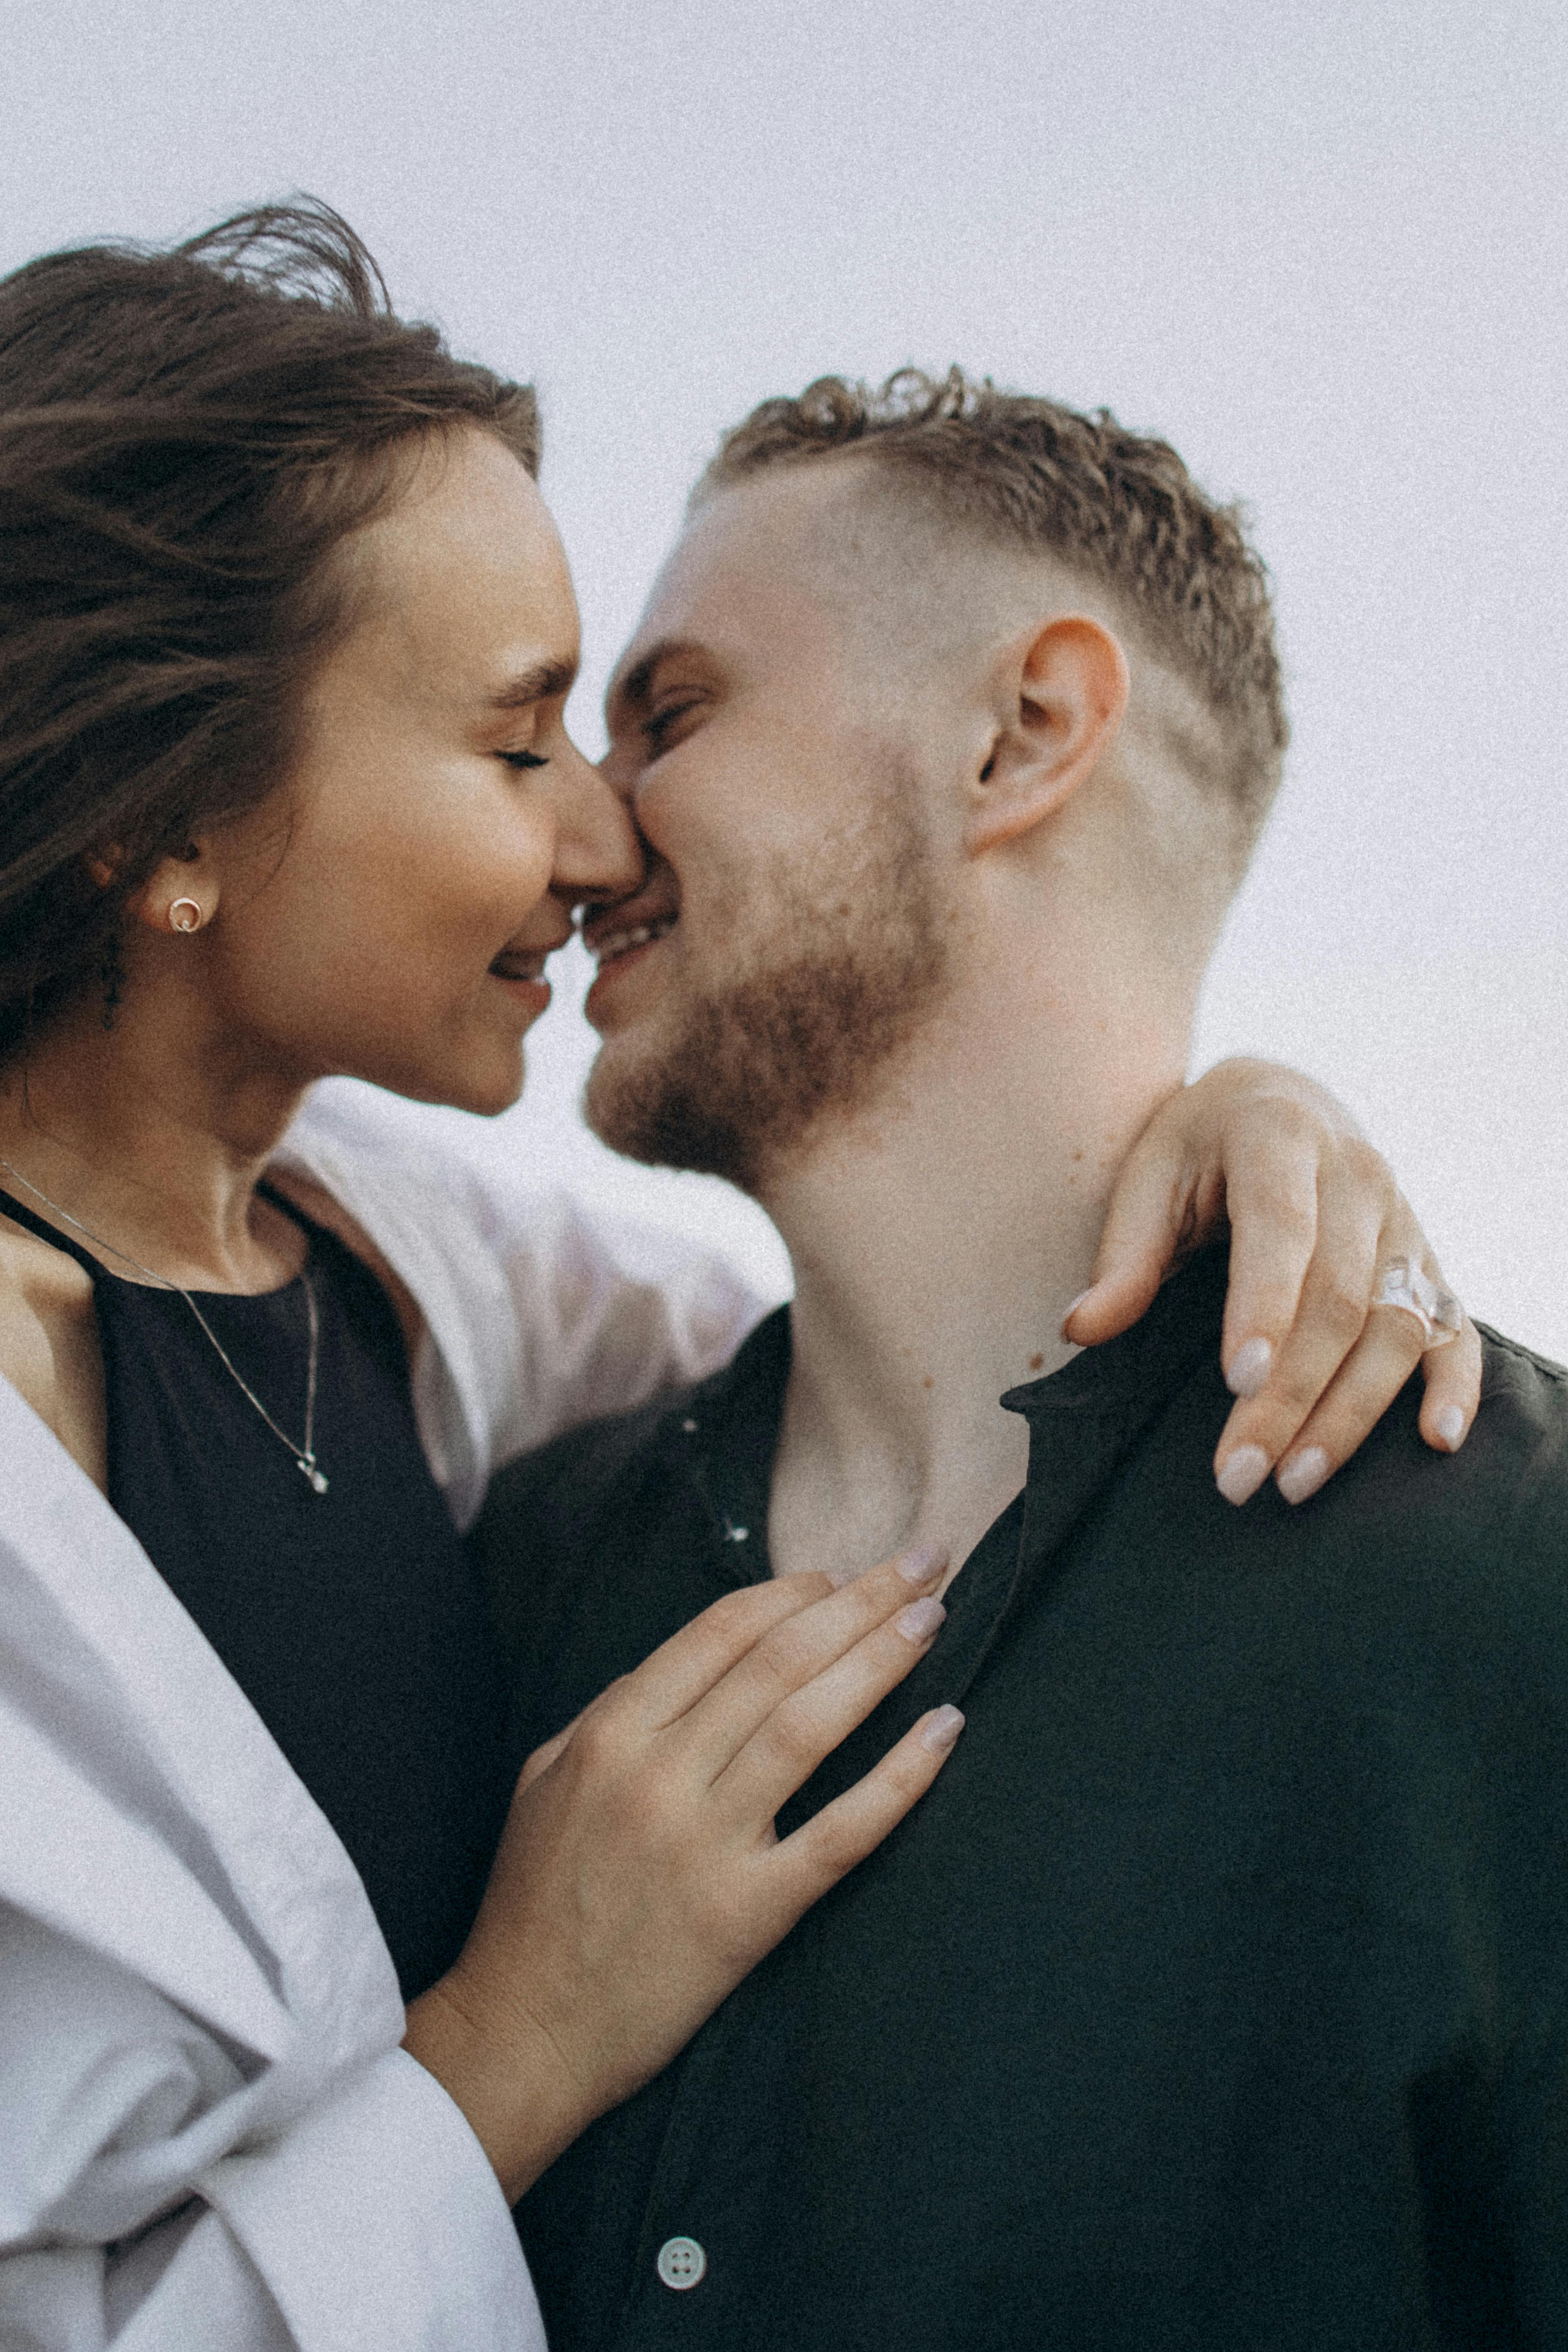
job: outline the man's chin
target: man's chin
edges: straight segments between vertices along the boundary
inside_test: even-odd
[[[747,1192],[754,1192],[760,1172],[755,1150],[735,1118],[744,1100],[744,1088],[714,1088],[711,1072],[681,1054],[634,1053],[625,1038],[610,1038],[602,1045],[589,1074],[583,1099],[584,1117],[592,1132],[610,1150],[641,1164],[718,1176]]]

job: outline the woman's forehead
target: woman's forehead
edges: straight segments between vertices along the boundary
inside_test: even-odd
[[[406,666],[412,675],[452,673],[497,698],[536,669],[574,668],[578,655],[578,610],[564,547],[537,486],[515,458],[492,436],[472,432],[413,479],[406,494],[360,534],[350,557],[355,569],[356,623],[342,649],[345,667]]]

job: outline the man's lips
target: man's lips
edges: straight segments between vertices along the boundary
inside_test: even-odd
[[[629,924],[595,926],[591,937],[584,933],[585,940],[601,973],[609,962],[660,940],[674,929],[679,917],[670,912]]]

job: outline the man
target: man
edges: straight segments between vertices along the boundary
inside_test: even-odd
[[[1222,1500],[1203,1465],[1229,1405],[1216,1361],[1223,1269],[1199,1257],[1127,1337],[1087,1356],[1041,1345],[1088,1279],[1112,1169],[1184,1066],[1198,982],[1277,782],[1285,730],[1264,573],[1237,528],[1158,441],[954,378],[864,395],[834,380],[759,409],[721,450],[611,689],[612,766],[654,853],[645,889],[596,918],[595,1125],[633,1157],[721,1172],[763,1202],[792,1249],[797,1296],[722,1372],[677,1403],[564,1438],[497,1483],[479,1539],[515,1637],[526,1748],[728,1586],[934,1541],[951,1549],[946,1622],[928,1657],[804,1792],[802,1813],[827,1801],[921,1708],[956,1703],[968,1728],[934,1796],[735,1993],[675,2066],[563,2157],[519,2210],[554,2352],[894,2347],[1131,2352],[1568,2345],[1568,1633],[1561,1585],[1568,1513],[1566,1376],[1500,1339],[1489,1342],[1491,1407],[1458,1461],[1425,1453],[1410,1398],[1314,1500],[1334,1445],[1331,1399],[1275,1492],[1231,1455]],[[1427,1315],[1434,1300],[1392,1268],[1388,1297]]]

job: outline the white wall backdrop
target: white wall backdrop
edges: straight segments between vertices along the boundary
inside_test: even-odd
[[[1568,825],[1563,810],[1568,637],[1564,282],[1568,282],[1568,13],[1558,0],[1128,0],[1110,11],[1005,1],[557,0],[552,8],[468,0],[0,0],[0,269],[48,247],[109,234],[167,237],[251,200],[306,187],[344,210],[380,257],[401,308],[439,319],[459,348],[540,382],[549,433],[545,484],[574,553],[589,658],[574,718],[591,748],[601,684],[715,434],[761,396],[830,369],[869,374],[949,360],[1167,432],[1212,489],[1246,496],[1277,579],[1296,731],[1287,789],[1214,972],[1202,1024],[1202,1057],[1244,1046],[1296,1059],[1344,1091],[1394,1160],[1471,1306],[1552,1355],[1568,1355]],[[471,1145],[721,1238],[768,1284],[783,1282],[777,1246],[750,1206],[700,1180],[657,1177],[611,1162],[576,1124],[574,1097],[591,1049],[570,968],[532,1053],[529,1099]]]

